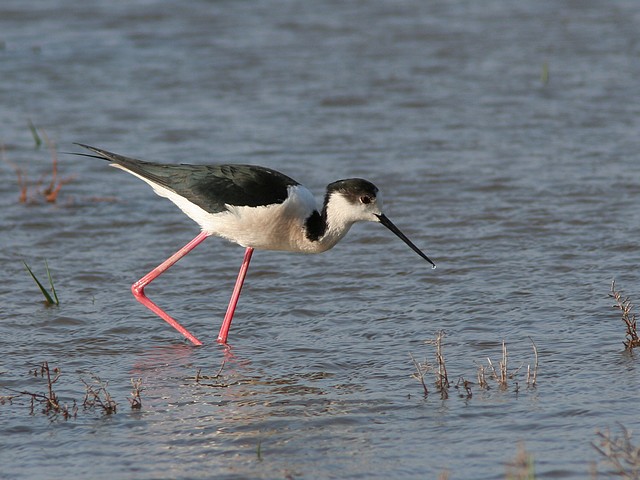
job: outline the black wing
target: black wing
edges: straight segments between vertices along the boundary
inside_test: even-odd
[[[210,213],[217,213],[227,210],[226,205],[247,206],[253,207],[283,203],[288,195],[288,186],[299,185],[296,181],[281,173],[264,167],[249,165],[214,165],[162,164],[144,161],[126,157],[86,145],[77,144],[98,154],[97,158],[101,158],[114,162],[135,173],[182,196]]]

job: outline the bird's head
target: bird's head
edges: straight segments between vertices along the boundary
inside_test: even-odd
[[[394,225],[382,211],[382,200],[379,193],[379,189],[372,183],[366,180],[358,178],[339,180],[328,185],[325,202],[325,206],[328,220],[337,220],[346,224],[350,224],[360,221],[371,221],[380,223],[389,229],[421,257],[427,261],[435,268],[435,264]]]
[[[328,185],[326,203],[331,211],[336,215],[344,217],[345,221],[352,223],[360,221],[378,221],[378,215],[381,215],[382,201],[380,197],[378,188],[372,183],[366,180],[357,178],[339,180]]]

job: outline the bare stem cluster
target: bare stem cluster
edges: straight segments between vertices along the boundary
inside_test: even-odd
[[[437,332],[435,339],[428,340],[424,343],[430,344],[435,346],[435,354],[437,367],[435,384],[437,389],[441,394],[444,397],[448,396],[448,390],[450,386],[443,351],[443,342],[445,335],[444,329]]]
[[[42,129],[40,132],[46,144],[49,149],[52,161],[51,170],[51,179],[46,182],[44,174],[37,180],[33,182],[29,181],[26,169],[8,160],[5,152],[4,145],[0,146],[1,159],[7,164],[12,167],[16,174],[19,191],[19,195],[18,202],[23,203],[30,202],[29,189],[34,188],[37,194],[43,198],[46,202],[55,203],[62,188],[66,184],[72,181],[74,177],[59,178],[58,169],[58,158],[55,143],[51,141],[45,132]],[[36,142],[36,148],[39,148],[42,142],[35,126],[29,121],[29,126]],[[33,195],[30,201],[35,201]]]
[[[92,376],[93,384],[88,383],[84,380],[82,380],[86,388],[86,391],[82,406],[88,409],[97,407],[102,409],[105,414],[112,414],[117,412],[117,405],[107,390],[108,382],[103,381],[96,375]]]
[[[494,381],[497,385],[499,389],[505,390],[509,387],[510,381],[514,380],[515,386],[515,390],[519,391],[519,384],[517,380],[518,375],[524,364],[519,365],[518,367],[510,371],[508,365],[509,355],[506,343],[503,339],[502,346],[502,353],[501,360],[496,364],[487,356],[488,366],[482,365],[477,365],[477,377],[480,388],[486,390],[490,389],[490,384],[487,378],[487,373],[490,380]],[[534,365],[527,364],[526,385],[531,388],[536,387],[539,361],[537,347],[534,341],[530,338],[534,354]]]
[[[412,354],[410,354],[415,370],[412,376],[420,382],[425,396],[429,394],[429,389],[424,377],[431,372],[435,372],[435,388],[440,394],[443,399],[448,398],[450,385],[443,348],[445,332],[440,330],[434,338],[424,342],[435,347],[435,364],[430,364],[426,359],[422,362],[418,362]],[[512,370],[508,367],[509,354],[507,349],[506,342],[502,341],[502,359],[496,363],[487,357],[488,365],[481,364],[477,366],[477,386],[483,390],[489,390],[492,383],[496,383],[499,389],[506,390],[513,380],[515,384],[515,390],[519,391],[519,385],[517,379],[518,375],[524,364]],[[527,365],[526,374],[526,383],[528,387],[534,388],[537,382],[538,368],[538,351],[534,342],[530,338],[534,354],[534,363]],[[471,398],[473,382],[460,376],[454,387],[460,391],[461,396]]]
[[[73,399],[70,407],[61,401],[55,390],[57,383],[63,375],[59,368],[50,368],[46,361],[28,372],[30,376],[45,379],[45,392],[35,392],[24,390],[17,390],[7,387],[1,387],[12,394],[0,396],[0,405],[12,404],[15,399],[26,397],[30,399],[30,414],[34,414],[37,406],[42,406],[42,412],[52,419],[59,417],[66,419],[77,417],[78,409],[77,403]],[[117,404],[108,391],[108,382],[103,381],[97,376],[93,375],[91,383],[81,380],[86,390],[82,405],[85,410],[100,408],[104,414],[114,414],[117,410]],[[130,402],[132,410],[142,408],[141,392],[143,391],[141,378],[131,380],[132,388]]]
[[[599,439],[598,443],[592,443],[592,445],[599,454],[604,457],[604,461],[610,469],[612,474],[617,477],[629,480],[640,480],[640,447],[633,444],[630,431],[620,424],[622,432],[620,435],[612,435],[609,430],[596,433]]]
[[[77,416],[77,406],[74,400],[70,408],[67,404],[62,404],[57,394],[54,389],[54,386],[61,376],[61,370],[57,367],[52,370],[46,361],[38,367],[29,372],[30,375],[45,379],[46,385],[45,384],[46,391],[43,393],[39,392],[21,391],[5,388],[15,394],[13,395],[0,397],[0,404],[11,403],[14,398],[22,396],[30,397],[30,413],[34,415],[36,405],[42,406],[42,412],[47,415],[53,418],[60,416],[65,419],[74,418]]]
[[[132,387],[131,396],[129,399],[130,404],[132,409],[137,410],[141,409],[142,407],[141,392],[144,390],[142,386],[142,379],[138,378],[136,379],[132,378],[131,383]]]
[[[431,366],[426,359],[422,363],[417,361],[414,356],[410,352],[410,356],[414,365],[416,372],[412,374],[412,377],[417,379],[420,382],[423,389],[423,393],[425,397],[429,395],[429,391],[424,378],[427,373],[431,370]]]
[[[418,362],[411,353],[410,356],[417,372],[411,375],[420,382],[425,396],[429,395],[429,390],[425,381],[425,376],[430,372],[435,372],[435,388],[440,394],[442,398],[448,398],[448,390],[450,386],[446,366],[443,350],[443,341],[445,334],[444,330],[437,331],[436,338],[425,341],[425,343],[435,346],[435,366],[431,365],[426,359],[422,362]]]
[[[201,368],[198,369],[194,378],[196,384],[200,386],[208,387],[221,388],[226,388],[230,386],[238,383],[237,381],[233,382],[229,382],[222,374],[222,372],[226,364],[226,360],[223,360],[219,368],[215,374],[211,375],[203,374]]]
[[[633,305],[628,297],[623,297],[623,293],[622,290],[616,290],[615,280],[613,280],[611,286],[611,291],[609,296],[615,300],[614,308],[620,310],[622,319],[626,326],[626,340],[622,342],[627,350],[631,350],[636,347],[640,346],[640,339],[638,336],[636,325],[636,315],[632,313]]]

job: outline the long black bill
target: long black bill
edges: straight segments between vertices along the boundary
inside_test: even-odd
[[[435,269],[436,267],[435,263],[432,261],[416,246],[383,214],[375,215],[379,218],[380,223],[386,227],[402,240],[413,250],[424,259],[430,263]]]

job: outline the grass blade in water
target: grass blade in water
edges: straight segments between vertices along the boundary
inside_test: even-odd
[[[48,277],[51,290],[51,292],[55,301],[55,305],[59,305],[59,301],[55,288],[51,274],[50,270],[48,266],[48,263],[45,259],[45,265]]]
[[[55,301],[49,293],[37,278],[34,274],[31,269],[25,261],[22,261],[29,273],[36,283],[40,289],[46,300],[47,304],[52,305],[59,305],[58,299],[56,294],[55,296],[55,288],[54,290]],[[49,277],[52,288],[53,288],[52,280],[47,265],[47,272],[49,273]]]

